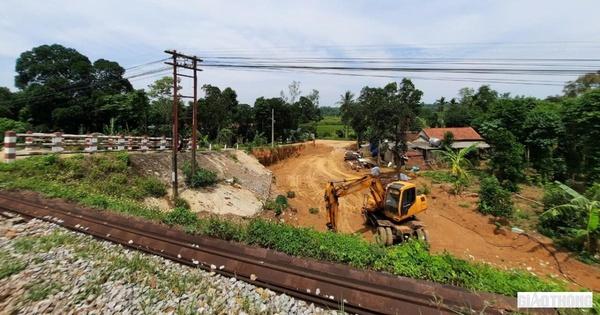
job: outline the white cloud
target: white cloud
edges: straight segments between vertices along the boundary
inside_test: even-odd
[[[14,62],[20,53],[39,45],[57,43],[74,48],[94,60],[101,58],[118,61],[124,68],[167,57],[162,50],[173,49],[200,56],[239,55],[289,58],[293,56],[314,57],[352,57],[459,58],[597,58],[600,51],[600,21],[596,16],[600,9],[600,2],[592,0],[570,1],[465,1],[392,1],[315,1],[174,1],[91,1],[57,0],[32,3],[24,1],[5,0],[0,17],[0,85],[13,87]],[[227,71],[208,68],[201,75],[202,81],[224,88],[229,85],[237,91],[240,101],[252,104],[257,96],[275,97],[293,80],[301,81],[304,92],[314,88],[321,91],[322,105],[332,105],[346,89],[358,94],[364,85],[382,85],[393,80],[387,78],[349,77],[282,72],[273,73],[242,71]],[[483,82],[425,80],[452,76],[444,73],[394,73],[393,75],[413,77],[417,87],[425,91],[424,100],[429,103],[441,96],[453,97],[461,86],[479,87]],[[499,91],[543,97],[560,93],[561,87],[498,84],[492,83]],[[136,88],[144,87],[155,79],[133,81]],[[571,80],[575,77],[553,77],[559,81]],[[474,79],[483,77],[468,74],[460,77]]]

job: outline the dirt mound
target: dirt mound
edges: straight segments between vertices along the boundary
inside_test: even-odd
[[[200,167],[217,173],[219,179],[227,179],[230,183],[235,179],[235,185],[231,185],[223,181],[212,187],[197,190],[187,189],[182,171],[178,172],[178,184],[180,196],[188,201],[193,212],[207,212],[219,214],[233,214],[243,216],[253,216],[262,210],[262,201],[269,196],[273,178],[272,173],[263,166],[253,157],[240,150],[226,150],[224,151],[197,151],[197,162]],[[150,154],[132,154],[131,159],[134,170],[141,174],[154,176],[158,178],[169,188],[172,184],[172,161],[170,153],[152,153]],[[167,210],[173,206],[168,197],[163,199],[149,198],[147,204]],[[191,160],[191,153],[187,152],[178,154],[178,163],[180,171],[182,165]]]
[[[267,149],[256,149],[252,150],[252,155],[257,158],[260,163],[265,166],[269,166],[286,159],[292,157],[296,157],[300,156],[301,152],[305,147],[305,144],[297,144],[299,145],[282,146],[282,147]]]

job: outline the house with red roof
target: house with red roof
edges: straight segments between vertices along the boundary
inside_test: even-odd
[[[457,150],[468,147],[476,143],[480,153],[490,147],[478,133],[471,127],[456,127],[452,128],[425,128],[421,130],[416,138],[408,143],[408,147],[416,150],[422,153],[425,160],[436,160],[439,156],[438,152],[442,149],[441,143],[446,133],[450,131],[453,135],[453,141],[451,147]]]

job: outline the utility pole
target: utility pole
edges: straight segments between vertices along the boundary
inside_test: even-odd
[[[173,196],[178,198],[178,176],[177,155],[179,148],[179,142],[178,118],[179,97],[184,98],[193,98],[193,112],[192,157],[192,174],[196,174],[196,158],[197,136],[197,71],[203,71],[197,68],[197,62],[202,62],[203,60],[195,56],[184,55],[174,50],[165,50],[165,53],[172,55],[172,62],[166,62],[164,63],[173,66],[174,90],[174,117],[172,143],[172,182]],[[179,96],[177,88],[178,77],[182,76],[194,79],[194,96]],[[194,71],[193,72],[193,76],[182,74],[177,72],[177,68],[182,68]],[[192,64],[186,63],[192,60]]]
[[[274,121],[275,123],[274,116],[274,108],[272,108],[272,132],[271,137],[272,143],[271,145],[273,149],[274,146]]]

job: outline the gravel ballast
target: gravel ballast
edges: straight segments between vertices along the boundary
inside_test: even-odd
[[[90,236],[71,231],[55,225],[38,220],[24,222],[18,218],[8,219],[0,216],[0,314],[304,314],[339,314],[339,311],[326,310],[300,300],[211,272],[178,264],[160,257],[131,250],[109,242],[97,240]]]

